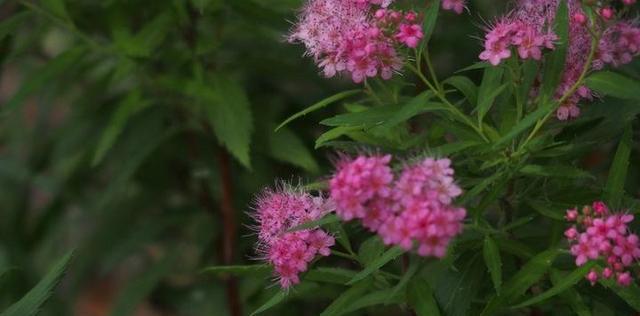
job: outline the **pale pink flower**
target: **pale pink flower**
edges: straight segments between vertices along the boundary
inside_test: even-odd
[[[453,11],[458,14],[461,14],[464,10],[466,6],[466,0],[444,0],[442,3],[442,7],[444,10],[448,10]]]

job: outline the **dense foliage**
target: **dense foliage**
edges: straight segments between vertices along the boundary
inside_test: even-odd
[[[635,1],[547,0],[485,1],[442,0],[160,0],[156,1],[0,0],[0,299],[2,315],[319,315],[513,315],[528,314],[629,315],[640,312],[639,259],[640,164],[638,146],[640,103],[640,36]]]

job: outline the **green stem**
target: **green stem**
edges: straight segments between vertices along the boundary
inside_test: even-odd
[[[583,82],[592,65],[600,38],[600,34],[597,34],[597,36],[593,37],[589,54],[581,73],[578,79],[574,84],[555,104],[550,110],[542,119],[538,120],[534,128],[519,148],[515,154],[516,156],[522,154],[521,151],[523,151],[529,143],[539,131],[541,128],[557,109],[562,104],[576,92],[579,87],[583,85]]]
[[[351,260],[358,261],[357,258],[347,253],[336,250],[331,250],[331,253],[334,255],[345,258]]]

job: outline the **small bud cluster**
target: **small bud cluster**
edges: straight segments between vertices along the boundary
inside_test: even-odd
[[[299,282],[299,274],[306,271],[309,263],[318,255],[326,256],[330,254],[330,247],[334,245],[334,238],[320,228],[288,232],[291,229],[306,222],[319,219],[330,211],[331,207],[326,200],[292,188],[283,188],[278,190],[265,190],[258,199],[255,212],[253,216],[258,224],[257,228],[259,241],[257,251],[263,260],[274,266],[274,271],[282,288],[287,288]]]
[[[422,256],[444,257],[450,240],[462,231],[462,222],[466,215],[466,210],[452,205],[452,200],[463,192],[454,182],[450,159],[437,159],[427,158],[415,164],[406,165],[399,176],[395,177],[390,166],[391,155],[375,155],[369,156],[361,155],[353,159],[344,159],[337,164],[337,169],[330,182],[330,195],[336,206],[336,213],[345,220],[359,219],[366,228],[379,234],[387,245],[397,245],[409,251],[417,243],[417,253]]]
[[[593,269],[585,276],[593,285],[601,278],[614,278],[620,286],[628,286],[634,281],[628,268],[640,259],[640,243],[637,235],[629,232],[628,223],[633,222],[634,216],[629,214],[615,213],[610,212],[609,208],[602,202],[598,201],[589,206],[584,206],[581,211],[574,209],[567,210],[565,218],[575,224],[564,232],[571,246],[570,250],[575,259],[576,266],[581,266],[590,260],[601,260],[606,262],[606,267],[599,272]]]
[[[452,11],[456,13],[457,14],[462,14],[466,6],[466,0],[444,0],[442,3],[442,9]]]
[[[306,54],[314,58],[326,77],[332,77],[340,73],[349,74],[354,83],[362,83],[366,78],[378,76],[386,80],[391,78],[393,73],[401,70],[403,61],[397,49],[403,46],[411,48],[415,48],[423,37],[422,27],[416,13],[412,11],[406,12],[388,9],[391,0],[310,0],[302,10],[297,23],[288,38],[290,42],[297,42],[306,45]]]

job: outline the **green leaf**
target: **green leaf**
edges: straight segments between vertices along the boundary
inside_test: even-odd
[[[3,112],[12,110],[16,107],[24,102],[30,95],[48,84],[52,81],[60,79],[60,75],[64,72],[69,72],[73,67],[73,65],[78,63],[79,59],[85,56],[85,50],[82,48],[73,48],[61,54],[49,61],[43,66],[30,73],[26,76],[26,80],[21,84],[20,88],[3,107]]]
[[[502,262],[499,249],[495,242],[490,236],[486,236],[484,240],[483,251],[483,255],[485,263],[488,269],[497,294],[500,295],[501,288],[502,282]]]
[[[386,251],[379,257],[375,259],[366,265],[366,267],[349,281],[348,284],[353,284],[359,281],[364,279],[381,268],[382,267],[389,262],[395,259],[401,255],[406,252],[402,248],[395,246]]]
[[[513,308],[521,308],[536,304],[561,293],[568,289],[572,287],[583,279],[596,264],[596,261],[591,261],[586,264],[578,268],[570,273],[561,280],[550,289],[541,294],[534,297],[512,307]]]
[[[44,8],[46,8],[48,12],[49,12],[57,17],[67,21],[71,20],[70,19],[69,14],[65,4],[64,0],[42,0],[41,2]]]
[[[113,146],[128,122],[128,119],[149,105],[149,101],[142,98],[139,90],[133,90],[126,98],[117,105],[117,108],[113,114],[98,143],[92,161],[92,166],[97,166],[102,160],[109,149]]]
[[[335,139],[348,134],[351,132],[356,131],[362,129],[359,126],[353,127],[338,126],[329,130],[318,137],[315,143],[315,149],[320,148],[328,142]]]
[[[436,1],[431,1],[431,5],[426,9],[424,13],[423,24],[423,42],[426,43],[429,41],[432,34],[435,28],[440,7],[440,0],[434,0]]]
[[[407,287],[407,297],[409,305],[415,310],[417,316],[439,316],[440,312],[432,290],[427,281],[421,277],[414,277]]]
[[[441,110],[448,110],[445,106],[438,102],[428,102],[433,96],[433,92],[429,91],[426,91],[413,98],[394,112],[382,125],[382,127],[390,128],[408,120],[413,117],[422,113]]]
[[[558,37],[558,43],[553,51],[549,53],[545,59],[544,68],[543,72],[544,76],[540,93],[543,104],[551,100],[560,82],[564,70],[568,44],[569,40],[569,19],[568,6],[566,1],[559,1],[554,22],[554,32]]]
[[[389,300],[395,297],[400,293],[403,293],[406,287],[409,282],[413,277],[420,267],[420,263],[416,260],[412,260],[407,270],[403,273],[402,277],[396,286],[392,289],[390,293],[386,290]],[[391,302],[387,302],[388,305]]]
[[[371,286],[370,278],[366,280],[363,280],[357,283],[350,288],[345,291],[328,306],[319,316],[334,316],[339,315],[354,301],[368,291]]]
[[[601,94],[608,95],[621,99],[640,100],[640,96],[638,92],[640,89],[640,83],[636,80],[614,72],[606,71],[602,71],[594,73],[587,77],[585,82],[588,87]]]
[[[564,221],[564,218],[566,207],[558,207],[551,204],[540,201],[532,200],[528,199],[525,200],[526,204],[536,211],[542,215],[552,219],[560,221]]]
[[[302,168],[311,173],[318,173],[320,169],[317,162],[298,135],[287,128],[283,128],[277,132],[270,133],[268,141],[269,143],[269,151],[271,156],[276,159]]]
[[[365,128],[382,125],[398,111],[398,107],[394,106],[379,106],[368,108],[367,110],[358,112],[341,114],[335,116],[321,121],[320,124],[327,126],[336,126],[359,127]]]
[[[278,126],[275,130],[277,131],[294,120],[307,114],[325,107],[333,103],[357,94],[361,92],[361,90],[350,90],[348,91],[344,91],[324,99],[297,113],[288,118]]]
[[[507,84],[500,86],[504,71],[503,67],[492,67],[484,69],[483,79],[478,91],[478,101],[476,109],[478,117],[478,122],[482,122],[486,114],[493,104],[496,97],[505,89]]]
[[[339,244],[351,254],[353,254],[353,252],[349,238],[349,237],[344,227],[340,221],[328,224],[330,232],[331,231],[332,232],[336,239]]]
[[[615,154],[604,191],[606,201],[614,207],[619,207],[622,198],[624,194],[624,187],[628,170],[630,157],[633,144],[632,139],[632,129],[629,124],[625,129]]]
[[[266,275],[271,273],[272,269],[269,265],[259,264],[257,265],[247,265],[225,266],[213,266],[202,269],[200,273],[206,274],[223,275],[246,276],[255,276]]]
[[[11,305],[8,309],[3,312],[0,316],[32,316],[39,313],[40,309],[52,294],[55,287],[59,284],[67,269],[73,255],[73,250],[65,255],[52,266],[47,273],[38,283],[38,284],[34,287],[18,301]]]
[[[584,301],[580,295],[574,288],[569,288],[560,294],[560,297],[565,301],[567,301],[575,313],[579,316],[590,316],[592,315],[591,311]],[[562,277],[557,269],[551,269],[550,273],[550,277],[551,281],[554,286],[562,282]]]
[[[288,230],[287,232],[292,232],[314,228],[324,225],[332,223],[335,223],[340,221],[340,219],[337,215],[333,214],[329,214],[317,220],[316,220],[303,223]]]
[[[637,312],[640,312],[640,287],[634,283],[627,287],[622,287],[617,284],[615,280],[611,279],[604,279],[600,278],[599,283],[606,287],[610,289],[614,292],[627,303],[631,307]]]
[[[554,250],[548,250],[538,254],[528,262],[511,278],[503,286],[501,296],[494,296],[487,304],[481,315],[494,315],[496,311],[505,305],[516,300],[525,293],[527,289],[540,280],[540,279],[547,271],[558,254],[557,250],[553,249]]]
[[[143,300],[157,287],[160,282],[171,270],[176,258],[173,254],[168,254],[150,267],[127,284],[125,288],[120,291],[112,309],[110,315],[113,316],[124,316],[131,315]]]
[[[347,307],[337,315],[342,315],[351,313],[358,310],[369,307],[379,305],[395,304],[399,304],[403,303],[403,298],[396,293],[390,294],[388,290],[384,289],[386,290],[381,290],[367,294],[358,298],[347,306]]]
[[[283,291],[285,290],[281,290],[278,292],[266,302],[253,312],[252,311],[251,316],[253,316],[259,314],[272,308],[280,303],[284,301],[287,296],[287,292]]]
[[[344,285],[356,275],[356,271],[349,270],[340,268],[326,267],[320,267],[312,270],[305,274],[304,279],[306,281],[313,281],[325,283],[332,283],[337,284]]]
[[[589,178],[593,179],[595,177],[589,173],[583,170],[576,167],[571,166],[555,165],[525,165],[518,171],[525,175],[545,177],[573,178]]]
[[[114,39],[113,41],[116,48],[125,55],[140,58],[147,58],[152,56],[154,52],[159,48],[166,36],[170,33],[170,29],[175,25],[171,14],[165,13],[156,15],[150,22],[147,22],[137,34],[132,35],[126,25],[126,21],[115,21],[112,31]]]
[[[462,93],[467,99],[470,104],[475,105],[477,104],[478,96],[478,89],[472,80],[465,76],[453,76],[443,81],[443,84],[448,84],[454,87]]]
[[[207,84],[197,81],[190,82],[186,87],[187,93],[201,101],[208,119],[219,142],[225,146],[245,167],[251,168],[249,155],[251,139],[251,135],[253,130],[252,115],[248,98],[243,88],[237,82],[221,75],[214,77],[211,83]]]
[[[377,236],[370,237],[361,244],[358,250],[358,257],[359,261],[366,265],[370,264],[373,261],[381,256],[384,251],[385,247],[381,239]]]
[[[504,144],[510,141],[527,129],[535,124],[537,121],[539,119],[546,115],[552,108],[552,103],[547,103],[536,110],[530,113],[526,116],[512,128],[509,132],[494,143],[494,148]]]

